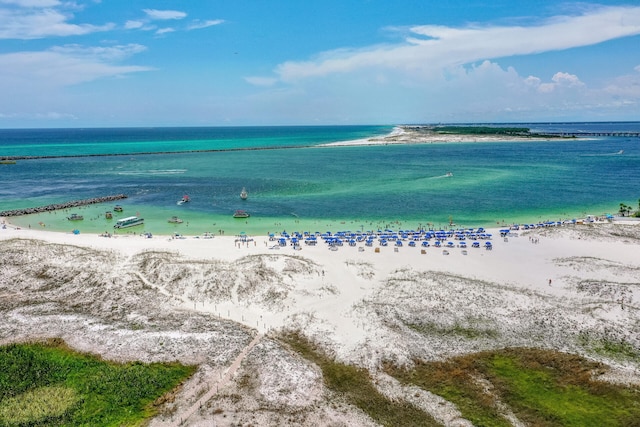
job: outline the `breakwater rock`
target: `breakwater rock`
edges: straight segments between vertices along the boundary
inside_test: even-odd
[[[52,211],[57,210],[77,207],[86,205],[118,200],[127,198],[128,196],[124,194],[117,194],[119,195],[114,195],[66,202],[64,203],[35,207],[1,211],[0,213],[0,217],[7,217],[24,215]]]

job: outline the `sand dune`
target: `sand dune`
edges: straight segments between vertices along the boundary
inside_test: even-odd
[[[583,337],[610,337],[640,348],[640,337],[632,333],[639,320],[640,278],[640,225],[600,223],[536,229],[512,235],[506,240],[494,236],[492,250],[451,248],[448,256],[436,248],[384,247],[377,253],[371,248],[344,247],[332,252],[325,246],[273,249],[265,236],[240,245],[232,236],[211,239],[127,236],[117,238],[0,228],[1,304],[0,336],[3,343],[58,336],[79,350],[94,352],[112,360],[177,361],[200,364],[199,371],[151,425],[210,425],[248,424],[267,425],[376,425],[362,413],[344,404],[329,401],[319,368],[290,351],[276,339],[281,330],[298,330],[340,361],[368,368],[383,393],[423,406],[445,425],[465,425],[454,407],[436,397],[403,387],[378,371],[383,360],[409,366],[414,359],[436,360],[477,351],[514,346],[550,348],[594,357]],[[614,380],[639,382],[637,365],[601,359],[615,368],[609,376]]]

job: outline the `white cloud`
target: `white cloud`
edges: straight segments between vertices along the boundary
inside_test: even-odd
[[[35,116],[36,119],[41,119],[54,121],[59,120],[78,120],[77,116],[69,113],[63,113],[50,111],[43,113],[37,113]]]
[[[575,75],[563,72],[558,72],[552,77],[552,81],[557,85],[560,86],[573,87],[584,86],[584,83],[580,81],[580,79]]]
[[[146,13],[149,18],[156,20],[178,20],[183,19],[187,16],[186,12],[171,10],[144,9],[143,11]]]
[[[207,20],[203,21],[199,20],[195,20],[186,28],[189,30],[193,30],[206,28],[224,23],[224,20],[218,19],[214,20]]]
[[[125,26],[124,24],[125,29],[138,29],[143,27],[144,26],[144,22],[135,20],[128,20],[130,21],[126,21]]]
[[[265,87],[272,86],[276,84],[278,80],[276,78],[270,77],[262,77],[257,76],[253,77],[245,77],[245,81],[246,81],[251,84],[257,86],[261,86]]]
[[[640,7],[603,7],[591,10],[580,16],[565,16],[546,21],[536,26],[498,26],[455,28],[440,26],[416,26],[410,29],[411,35],[406,38],[404,43],[397,45],[380,45],[362,49],[342,49],[322,53],[311,61],[291,61],[280,64],[275,70],[282,80],[290,82],[337,73],[348,73],[362,69],[379,68],[402,71],[412,74],[437,74],[443,69],[487,59],[566,49],[594,44],[621,37],[640,34]]]
[[[633,73],[615,78],[608,82],[603,91],[607,95],[613,96],[617,99],[625,99],[636,104],[640,104],[640,66],[636,66],[634,69],[635,73]]]
[[[35,8],[52,7],[57,6],[61,4],[59,0],[0,0],[0,4],[4,4],[15,5],[22,7],[29,8]]]
[[[170,27],[165,27],[167,28],[162,28],[157,30],[154,34],[161,35],[169,33],[177,31],[175,29]]]
[[[110,23],[98,26],[89,24],[72,24],[68,22],[72,16],[60,12],[53,9],[46,9],[39,11],[17,11],[4,9],[0,9],[0,39],[35,39],[53,36],[70,36],[81,35],[110,30],[114,28],[114,24]]]
[[[62,54],[68,56],[89,58],[96,59],[103,61],[120,61],[143,51],[147,50],[146,46],[138,44],[117,45],[104,47],[100,46],[91,46],[87,47],[76,44],[68,44],[70,45],[56,46],[51,48],[50,51]]]
[[[537,77],[533,76],[528,76],[528,77],[524,79],[524,83],[528,86],[537,87],[541,84],[541,79]]]
[[[13,91],[18,90],[31,91],[37,88],[51,88],[72,85],[107,77],[119,77],[131,73],[149,71],[149,67],[130,65],[118,65],[113,62],[143,50],[139,45],[116,46],[109,48],[97,48],[68,45],[40,52],[19,52],[0,55],[0,88]]]
[[[587,87],[576,75],[563,72],[557,72],[552,77],[550,82],[543,82],[540,78],[531,76],[527,77],[524,81],[526,85],[534,88],[541,93],[550,93],[559,90],[573,89]]]

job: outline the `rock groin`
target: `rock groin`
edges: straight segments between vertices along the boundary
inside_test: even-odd
[[[127,198],[128,196],[124,194],[117,194],[119,195],[114,195],[66,202],[64,203],[35,207],[1,211],[0,213],[0,217],[8,217],[25,215],[29,214],[38,213],[71,208],[87,205],[123,199]]]

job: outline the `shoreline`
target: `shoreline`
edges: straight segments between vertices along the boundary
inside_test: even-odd
[[[251,234],[244,232],[225,234],[224,230],[220,233],[206,232],[195,234],[173,232],[169,233],[152,233],[125,228],[97,233],[93,232],[79,233],[72,231],[49,230],[45,228],[24,228],[10,221],[13,217],[0,216],[0,241],[9,237],[23,237],[64,242],[69,235],[75,240],[85,240],[89,235],[92,241],[95,237],[113,239],[135,239],[144,241],[205,240],[218,239],[227,242],[234,241],[234,246],[260,243],[264,248],[272,250],[294,246],[292,238],[297,238],[297,246],[293,250],[312,249],[318,247],[329,248],[333,246],[322,239],[342,238],[341,247],[349,247],[349,240],[358,239],[351,246],[357,250],[365,249],[377,252],[375,248],[382,249],[379,245],[381,239],[394,235],[384,248],[385,250],[398,252],[398,249],[420,251],[428,248],[432,251],[450,249],[470,249],[473,241],[498,243],[502,240],[507,241],[509,237],[518,237],[519,233],[536,232],[555,229],[566,229],[595,226],[607,224],[640,226],[640,218],[628,217],[619,217],[607,218],[599,216],[571,220],[513,224],[499,224],[487,227],[459,227],[454,224],[439,228],[427,227],[420,229],[389,228],[384,230],[352,231],[345,229],[326,230],[322,232],[306,230],[293,230]],[[481,233],[487,236],[473,240],[465,240],[466,246],[461,246],[456,236],[461,233],[472,234]],[[310,246],[304,240],[315,237],[317,242]],[[373,237],[374,245],[365,245],[367,237]],[[284,235],[287,243],[275,248]],[[445,242],[455,241],[455,246],[447,246]],[[447,237],[435,237],[439,233],[447,233]],[[429,242],[429,246],[420,246],[425,239]],[[435,246],[433,242],[441,240],[442,245]],[[403,245],[395,245],[396,238]],[[480,249],[487,249],[485,245],[481,245]],[[413,239],[415,244],[408,245]]]
[[[144,214],[134,212],[132,207],[126,207],[124,212],[115,212],[112,218],[106,220],[103,208],[98,204],[82,206],[77,209],[67,208],[15,216],[0,216],[1,224],[12,228],[66,234],[87,234],[124,236],[148,235],[169,237],[174,236],[196,238],[203,235],[222,236],[235,236],[239,235],[258,236],[278,235],[283,232],[290,234],[314,234],[333,233],[376,234],[388,229],[396,233],[406,230],[445,231],[482,228],[496,231],[502,229],[514,227],[543,228],[550,224],[568,226],[573,223],[594,222],[593,218],[599,219],[612,218],[608,214],[575,216],[562,215],[551,220],[552,216],[540,217],[536,220],[514,221],[499,220],[482,223],[467,221],[447,224],[446,220],[435,222],[406,219],[388,220],[336,219],[266,218],[253,216],[246,219],[216,216],[205,219],[193,216],[186,212],[177,216],[175,211],[166,211],[167,219],[174,215],[184,222],[172,224],[159,219],[157,214],[150,219]],[[119,219],[134,215],[145,219],[144,225],[117,229],[112,226]],[[77,215],[85,218],[79,221],[71,221],[67,217]]]

